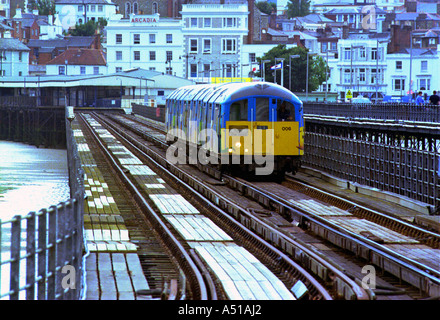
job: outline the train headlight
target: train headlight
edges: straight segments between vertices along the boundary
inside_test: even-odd
[[[247,149],[246,149],[244,150],[246,154],[249,150]]]
[[[229,153],[232,153],[234,151],[232,150],[234,149],[230,148],[228,149]]]
[[[241,143],[240,142],[236,142],[235,146],[238,148],[240,148],[241,147]]]

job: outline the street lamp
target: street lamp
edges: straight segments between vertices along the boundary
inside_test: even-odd
[[[388,43],[391,41],[387,40],[385,40],[379,41],[377,38],[377,44],[376,61],[376,99],[375,101],[377,105],[378,99],[378,78],[379,68],[378,64],[379,58],[379,44],[384,43]]]
[[[326,56],[326,60],[327,64],[326,69],[326,81],[325,98],[326,103],[327,101],[328,85],[328,73],[330,69],[329,66],[328,61],[329,57],[328,55],[329,51],[332,53],[337,53],[337,50],[329,50],[329,49],[327,45]]]
[[[351,45],[350,54],[350,91],[351,89],[353,93],[353,90],[353,58],[353,49],[364,48],[364,46],[355,46]]]
[[[284,63],[283,63],[285,59],[286,58],[275,58],[275,83],[276,81],[276,69],[277,61],[281,61],[281,86],[283,86],[283,81],[284,77],[283,75],[284,67]]]
[[[301,56],[299,55],[290,55],[289,58],[289,90],[292,91],[291,82],[291,59],[294,58],[298,58]]]
[[[314,56],[318,55],[315,53],[311,53],[307,52],[307,62],[306,79],[306,101],[308,101],[308,86],[309,70],[309,56]]]
[[[263,71],[262,75],[263,77],[263,81],[265,81],[265,64],[271,61],[269,60],[262,60],[263,68],[262,73]]]

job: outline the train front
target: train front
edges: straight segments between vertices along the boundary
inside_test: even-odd
[[[223,104],[224,110],[224,120],[222,124],[222,142],[221,151],[223,164],[227,158],[228,165],[232,168],[254,173],[258,175],[274,175],[282,178],[285,172],[296,172],[300,165],[300,160],[304,152],[304,131],[303,108],[302,102],[290,91],[276,84],[264,83],[236,85],[234,89],[232,86],[230,92]]]

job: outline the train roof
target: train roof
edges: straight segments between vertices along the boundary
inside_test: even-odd
[[[185,86],[175,90],[169,95],[168,99],[190,100],[201,100],[205,102],[216,103],[225,103],[223,102],[238,100],[250,96],[278,96],[283,99],[290,100],[296,103],[300,104],[302,103],[295,94],[283,87],[277,84],[266,82],[246,82],[244,83],[231,83],[195,85]]]

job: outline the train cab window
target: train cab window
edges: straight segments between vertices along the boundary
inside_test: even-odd
[[[248,119],[248,105],[247,100],[240,100],[242,101],[237,101],[232,104],[231,103],[230,110],[229,121],[247,121]]]
[[[256,117],[256,121],[269,121],[269,99],[267,98],[256,98],[256,107],[255,105],[256,112],[255,110]]]
[[[293,105],[289,102],[280,100],[278,100],[277,105],[277,121],[293,121],[294,119],[294,109]]]

